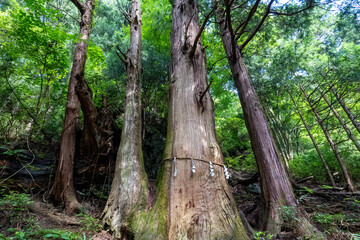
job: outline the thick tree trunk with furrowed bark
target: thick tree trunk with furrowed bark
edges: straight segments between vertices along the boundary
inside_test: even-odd
[[[194,41],[200,30],[197,4],[195,0],[173,0],[173,18],[171,38],[171,57],[172,61],[167,141],[165,150],[163,167],[159,181],[159,193],[151,214],[156,221],[152,224],[148,222],[139,238],[147,239],[249,239],[247,232],[243,225],[237,210],[229,187],[224,176],[223,157],[215,133],[213,103],[211,97],[208,92],[204,93],[208,85],[207,80],[205,52],[199,40],[196,44],[196,49],[193,48]],[[210,162],[213,162],[214,177],[210,173]],[[192,157],[194,160],[195,172],[192,171]]]
[[[308,236],[317,235],[322,237],[322,235],[309,221],[303,212],[297,206],[295,197],[289,180],[283,165],[264,115],[262,108],[241,55],[239,46],[237,45],[234,34],[229,21],[230,16],[220,6],[216,11],[222,40],[234,80],[238,93],[244,115],[246,125],[250,138],[252,147],[258,167],[260,177],[261,193],[261,200],[257,210],[256,224],[260,231],[267,231],[274,234],[279,234],[284,223],[287,219],[286,225],[291,227],[293,232],[299,236]],[[290,213],[292,217],[284,217],[284,212],[285,207]]]
[[[72,0],[72,1],[81,13],[80,34],[80,39],[76,46],[70,78],[68,90],[67,104],[65,110],[65,115],[61,140],[59,161],[54,183],[50,191],[50,195],[54,198],[55,202],[63,202],[67,212],[72,213],[78,210],[81,206],[77,200],[73,180],[73,170],[75,150],[75,140],[80,108],[80,102],[76,92],[79,80],[84,77],[84,72],[89,38],[92,22],[92,18],[94,6],[94,0],[86,0],[84,4],[82,4],[77,0]]]
[[[348,185],[347,188],[348,186],[349,191],[354,192],[355,190],[352,181],[345,165],[336,146],[331,137],[329,133],[315,108],[312,103],[310,99],[302,85],[300,83],[300,87],[306,99],[316,118],[318,123],[322,129],[327,140],[330,145],[337,160],[342,170],[343,174],[344,177]]]
[[[131,0],[131,13],[130,26],[131,30],[130,41],[130,46],[125,60],[123,59],[126,64],[127,72],[127,81],[125,107],[125,113],[123,125],[121,141],[117,156],[115,173],[110,194],[105,208],[103,212],[103,221],[115,232],[115,236],[122,239],[132,239],[140,226],[136,218],[141,215],[141,211],[145,209],[147,202],[148,193],[147,188],[147,176],[144,169],[142,150],[141,125],[141,29],[141,9],[139,0]]]

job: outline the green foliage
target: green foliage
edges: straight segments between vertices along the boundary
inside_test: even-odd
[[[69,232],[64,230],[52,229],[42,229],[40,232],[40,230],[32,235],[32,236],[36,236],[41,237],[44,239],[55,239],[74,240],[86,240],[87,238],[85,234],[81,235],[80,233]]]
[[[20,149],[11,150],[13,149],[7,149],[7,151],[3,153],[2,154],[10,156],[17,156],[21,155],[22,150]]]
[[[28,211],[29,206],[34,202],[30,200],[29,195],[30,194],[22,193],[18,193],[14,191],[10,191],[9,194],[5,194],[1,200],[0,201],[0,206],[5,206],[8,208],[10,208],[16,212],[17,214],[21,212],[22,211]]]
[[[296,216],[296,206],[289,206],[283,205],[285,206],[281,206],[280,211],[281,216],[284,222],[284,224],[286,224],[290,223],[290,226],[293,222],[294,221],[300,221]]]
[[[313,194],[313,190],[306,187],[302,187],[305,191],[311,194]]]
[[[225,158],[224,161],[225,164],[234,169],[247,172],[250,173],[254,173],[257,171],[257,167],[254,155],[252,152],[248,154],[244,154],[234,158],[230,157]]]
[[[91,232],[98,232],[102,230],[103,229],[103,225],[102,225],[100,220],[98,219],[96,219],[88,215],[84,214],[79,214],[76,216],[81,217],[80,223],[82,224],[82,228],[81,229],[82,231]]]
[[[25,193],[20,193],[13,191],[8,192],[10,193],[5,193],[7,189],[1,189],[0,209],[0,213],[8,219],[9,219],[9,225],[8,232],[13,233],[15,239],[29,239],[27,236],[27,232],[31,231],[38,228],[38,224],[30,213],[29,210],[30,206],[34,203],[30,199],[29,195]]]
[[[62,108],[56,107],[58,104],[63,105],[66,82],[64,79],[68,72],[69,57],[66,48],[66,43],[72,39],[72,35],[67,34],[62,24],[58,23],[58,19],[61,15],[59,11],[47,7],[47,1],[27,1],[20,3],[14,1],[10,1],[11,8],[0,11],[0,30],[7,34],[0,34],[0,81],[1,85],[0,92],[1,97],[5,100],[4,105],[0,105],[1,121],[0,130],[5,141],[14,138],[31,130],[37,135],[41,129],[45,129],[47,125],[52,127],[47,130],[59,131],[60,126],[55,124],[54,117],[58,115]],[[54,119],[47,119],[51,115]],[[31,127],[28,122],[32,122]],[[30,126],[30,130],[26,128]]]
[[[321,224],[325,229],[329,229],[332,226],[337,224],[341,224],[344,221],[346,221],[346,216],[342,213],[337,214],[333,215],[328,213],[315,213],[312,217],[314,222],[317,222]]]
[[[26,230],[8,229],[8,231],[13,233],[13,235],[9,237],[3,238],[7,240],[16,239],[22,240],[33,239],[53,239],[74,240],[85,240],[89,239],[85,234],[70,232],[65,230],[53,229],[47,229],[37,228],[39,229]]]
[[[297,177],[300,178],[304,178],[310,176],[314,176],[315,181],[326,182],[327,176],[326,170],[324,169],[320,159],[319,158],[315,149],[311,149],[307,154],[305,153],[302,154],[294,157],[289,163],[290,168],[292,173]],[[332,161],[328,161],[329,166],[330,164],[331,169],[337,170],[339,168],[337,168],[335,160],[333,156],[331,156],[331,150],[332,149],[328,148],[325,150],[329,152],[329,158]]]
[[[228,157],[224,159],[224,163],[229,167],[237,170],[240,170],[240,160],[241,156],[234,158]]]
[[[5,240],[16,239],[22,240],[31,239],[53,239],[76,240],[84,240],[88,239],[85,233],[77,233],[56,229],[47,229],[41,228],[39,224],[30,213],[29,209],[34,202],[30,198],[28,194],[24,193],[18,193],[14,191],[10,191],[6,194],[7,190],[3,188],[0,192],[2,198],[0,200],[0,212],[9,219],[10,226],[5,234],[0,234],[0,239],[7,239]],[[81,218],[80,222],[83,226],[82,231],[94,233],[102,230],[102,225],[100,224],[100,220],[93,218],[87,215],[81,214]]]
[[[10,226],[12,227],[19,226],[25,229],[30,229],[37,226],[37,225],[33,218],[29,212],[29,207],[34,203],[30,199],[28,194],[24,193],[18,193],[14,191],[10,191],[8,194],[4,194],[0,200],[0,212],[4,213],[9,218]]]
[[[273,235],[269,233],[259,231],[258,233],[256,230],[253,236],[254,239],[257,240],[271,240],[273,237]]]

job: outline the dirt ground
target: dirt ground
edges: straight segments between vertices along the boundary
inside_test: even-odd
[[[335,191],[324,188],[319,188],[319,184],[315,183],[301,183],[302,188],[295,191],[300,205],[305,211],[316,226],[320,230],[327,234],[328,239],[344,240],[349,239],[355,240],[360,238],[360,195],[346,195],[344,191]],[[96,232],[90,231],[84,231],[82,218],[78,216],[70,216],[66,214],[61,206],[54,206],[50,201],[46,200],[44,190],[35,189],[26,184],[22,186],[20,181],[12,183],[12,189],[16,190],[20,192],[25,191],[29,192],[31,199],[34,203],[29,206],[29,213],[25,216],[33,218],[42,229],[56,229],[74,232],[83,232],[90,238],[97,240],[108,240],[113,239],[110,233],[104,230]],[[238,184],[233,187],[233,191],[235,200],[239,209],[247,216],[254,211],[260,200],[260,190],[259,183],[255,182],[247,185]],[[83,205],[87,210],[86,214],[95,219],[99,219],[105,203],[105,199],[100,199],[93,196],[80,197]],[[13,226],[10,221],[11,214],[4,209],[0,211],[0,233],[10,236],[6,229],[13,227],[21,229],[22,226]],[[284,232],[276,239],[296,239],[288,232]],[[313,193],[311,189],[316,189],[317,193]],[[154,196],[156,191],[151,191]],[[32,189],[30,192],[25,189]]]
[[[318,183],[311,182],[309,183],[302,183],[300,189],[295,190],[299,205],[307,214],[315,226],[320,230],[326,233],[328,239],[345,240],[349,239],[354,240],[360,239],[360,194],[352,194],[345,191],[336,191],[326,188],[319,187]],[[255,183],[246,186],[239,184],[233,187],[233,194],[239,210],[243,211],[246,217],[256,208],[260,200],[260,190],[259,183]],[[288,232],[282,232],[282,236],[279,236],[279,239],[297,239]],[[315,192],[311,191],[315,188]]]

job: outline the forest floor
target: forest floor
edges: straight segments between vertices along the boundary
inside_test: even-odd
[[[108,240],[113,239],[109,233],[103,229],[100,219],[102,210],[106,202],[106,196],[97,193],[104,189],[78,191],[78,197],[87,212],[72,216],[67,215],[61,205],[55,207],[46,197],[46,189],[49,189],[49,170],[43,171],[53,164],[53,157],[47,158],[40,158],[26,150],[8,152],[5,148],[0,149],[0,239],[81,239]],[[309,180],[297,185],[295,192],[297,196],[299,206],[303,209],[318,229],[326,233],[329,239],[344,240],[360,240],[360,194],[352,194],[340,189],[335,189]],[[260,191],[259,182],[254,178],[250,181],[243,181],[239,183],[230,180],[237,206],[248,218],[260,202]],[[278,239],[297,239],[285,230],[290,228],[284,224],[284,231]],[[5,168],[17,174],[5,178],[4,172]],[[151,185],[150,192],[155,199],[156,191],[154,183],[150,181]],[[249,175],[237,172],[232,175],[239,175],[239,179],[246,179]],[[255,239],[266,239],[261,237],[262,233],[257,231]],[[285,216],[290,212],[284,209],[284,217],[289,218],[293,216]],[[25,169],[21,167],[30,163],[32,167]],[[33,184],[32,176],[38,184]]]
[[[328,239],[345,240],[349,239],[354,240],[360,239],[360,194],[353,194],[342,191],[337,191],[328,187],[315,182],[310,182],[308,183],[302,183],[301,188],[295,191],[299,205],[308,216],[316,227],[327,235]],[[259,182],[245,186],[240,184],[233,187],[233,194],[239,210],[241,210],[248,217],[260,202],[260,191]],[[289,232],[285,230],[290,228],[288,226],[284,226],[284,231],[278,239],[297,239]],[[284,210],[284,215],[289,214],[285,208]]]
[[[88,210],[85,214],[70,216],[66,214],[61,206],[56,207],[50,202],[45,202],[42,191],[29,196],[31,203],[20,212],[15,209],[5,209],[0,207],[0,239],[6,239],[7,236],[14,236],[18,239],[81,239],[108,240],[113,239],[110,234],[102,229],[99,218],[105,201],[94,198],[83,199],[82,205]],[[310,192],[319,185],[315,183],[307,183],[304,190],[296,191],[300,206],[303,208],[318,229],[326,233],[329,239],[345,240],[348,239],[359,239],[360,227],[360,205],[359,196],[350,196],[338,194],[333,195],[329,194],[327,198],[325,193],[331,193],[330,190],[325,190],[323,197]],[[233,189],[234,197],[239,209],[247,216],[255,209],[259,202],[260,198],[260,189],[258,183],[246,185],[237,184]],[[296,239],[289,233],[283,232],[278,239]],[[17,180],[15,185],[11,189],[23,191],[23,186]],[[21,204],[21,196],[17,195],[17,202]],[[19,235],[24,232],[23,238]],[[256,234],[261,237],[261,232]],[[26,232],[32,231],[32,235]],[[265,238],[254,238],[257,239],[267,239]]]

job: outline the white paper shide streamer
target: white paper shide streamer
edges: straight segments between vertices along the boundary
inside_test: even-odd
[[[195,166],[193,158],[191,158],[192,164],[191,170],[194,174],[196,171],[195,170]]]
[[[227,168],[224,164],[224,170],[225,178],[228,179],[230,178],[230,176]]]
[[[216,176],[215,175],[213,167],[213,164],[210,160],[209,165],[211,178],[212,177]]]
[[[175,168],[174,172],[174,176],[175,178],[177,174],[176,161],[176,157],[174,157],[174,168]]]
[[[214,165],[210,160],[209,163],[210,176],[213,177],[215,176],[214,167]],[[226,179],[229,179],[230,177],[230,173],[229,175],[228,169],[225,165],[219,164],[217,164],[224,167],[224,174]],[[192,157],[191,160],[191,172],[194,173],[196,172],[196,168],[194,159]],[[174,175],[172,176],[176,177],[177,175],[177,169],[176,165],[177,159],[176,157],[173,158],[174,166]],[[200,160],[203,161],[205,160]]]

